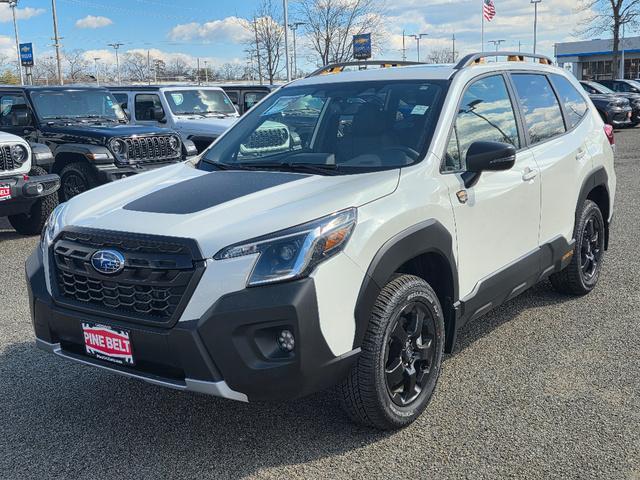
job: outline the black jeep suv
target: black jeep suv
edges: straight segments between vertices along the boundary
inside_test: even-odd
[[[190,141],[183,142],[173,130],[155,127],[129,125],[125,114],[112,94],[106,88],[66,86],[62,87],[0,86],[0,107],[3,113],[0,129],[24,137],[27,141],[45,143],[55,155],[48,172],[60,174],[61,179],[60,200],[65,201],[97,185],[178,162],[198,152]]]

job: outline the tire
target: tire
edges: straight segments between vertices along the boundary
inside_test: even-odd
[[[576,240],[570,264],[561,271],[550,276],[550,280],[555,290],[561,293],[573,295],[585,295],[592,291],[596,286],[601,272],[604,255],[605,227],[603,216],[597,204],[587,199],[584,204],[582,210],[577,217],[576,226]]]
[[[92,168],[89,164],[81,162],[77,162],[66,165],[60,173],[61,181],[61,186],[59,192],[59,196],[60,202],[65,202],[78,195],[95,187],[99,184],[94,173]]]
[[[444,319],[441,306],[433,289],[423,279],[410,275],[399,275],[391,280],[381,291],[374,306],[358,359],[348,376],[337,389],[344,410],[355,422],[380,429],[389,430],[401,428],[413,422],[426,408],[434,391],[440,371],[444,345]],[[420,314],[424,315],[421,329],[415,328]],[[415,384],[420,386],[419,391],[412,387],[411,374],[415,375]]]
[[[57,193],[53,193],[38,200],[32,205],[28,213],[9,216],[8,219],[13,228],[20,234],[25,235],[37,235],[41,233],[49,216],[58,204],[58,197]],[[34,166],[29,173],[30,176],[40,176],[48,174],[43,168]]]

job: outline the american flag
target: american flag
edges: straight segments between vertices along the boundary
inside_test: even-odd
[[[483,12],[484,18],[488,21],[490,21],[495,17],[496,13],[495,7],[493,1],[494,0],[483,0]]]

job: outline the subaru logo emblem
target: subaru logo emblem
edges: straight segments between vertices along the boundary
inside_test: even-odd
[[[115,250],[99,250],[94,253],[91,258],[91,263],[93,267],[97,272],[108,275],[117,273],[123,270],[125,265],[125,258],[121,253]]]

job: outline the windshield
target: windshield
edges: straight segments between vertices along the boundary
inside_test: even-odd
[[[631,86],[639,90],[640,90],[640,82],[633,80],[626,80]]]
[[[431,138],[440,111],[445,81],[420,81],[416,80],[336,83],[281,88],[253,109],[206,153],[200,167],[207,170],[217,166],[227,168],[273,168],[303,164],[348,173],[403,167],[417,162]]]
[[[172,112],[177,115],[186,114],[236,114],[235,108],[228,97],[223,91],[210,89],[191,89],[187,90],[173,90],[164,93]]]
[[[46,90],[44,91],[32,91],[30,95],[35,107],[37,115],[43,120],[60,119],[98,118],[119,121],[126,121],[126,116],[115,98],[106,90]]]
[[[599,93],[604,94],[616,94],[616,92],[609,88],[601,84],[594,82],[588,82],[587,85],[588,85]]]

